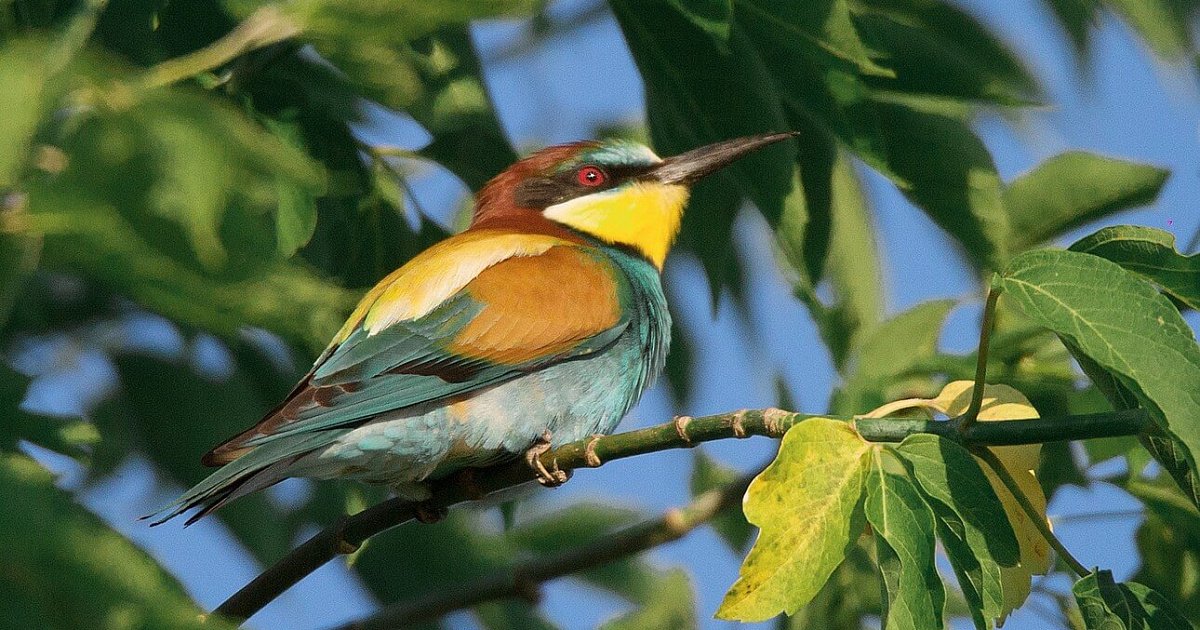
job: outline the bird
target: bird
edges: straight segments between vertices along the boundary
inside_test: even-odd
[[[397,496],[419,502],[429,497],[429,483],[468,468],[479,468],[524,456],[544,486],[563,482],[561,471],[546,469],[537,456],[553,447],[613,430],[662,370],[669,347],[671,323],[660,277],[695,182],[761,147],[793,138],[795,132],[776,132],[724,140],[663,159],[645,145],[627,140],[583,141],[544,148],[513,164],[479,189],[469,227],[423,251],[368,291],[315,363],[284,400],[255,425],[221,443],[202,457],[202,464],[219,468],[168,506],[146,517],[159,524],[196,508],[187,525],[232,501],[289,478],[346,479],[389,486]]]

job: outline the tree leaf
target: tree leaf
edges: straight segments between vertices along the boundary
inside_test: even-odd
[[[80,459],[87,459],[87,448],[95,444],[99,439],[95,426],[88,422],[74,418],[43,416],[26,411],[20,407],[28,391],[29,379],[0,361],[0,419],[0,453],[7,451],[16,451],[20,441],[25,440],[42,447]]]
[[[879,90],[932,96],[960,101],[979,101],[1011,106],[1027,103],[1039,93],[1036,80],[1017,55],[972,15],[950,3],[915,0],[876,0],[857,5],[856,19],[864,36],[886,65],[895,71],[893,77],[868,77],[868,83]]]
[[[1200,381],[1200,349],[1189,327],[1169,301],[1150,285],[1110,261],[1092,255],[1066,251],[1031,251],[1017,256],[995,285],[1032,320],[1062,336],[1097,364],[1116,375],[1121,384],[1133,392],[1159,425],[1185,447],[1193,472],[1200,449],[1200,393],[1194,385]]]
[[[1138,583],[1116,583],[1110,572],[1097,570],[1077,581],[1072,590],[1078,602],[1087,630],[1178,630],[1194,627],[1166,599],[1156,592]]]
[[[1047,574],[1051,567],[1049,545],[1039,528],[1032,523],[1020,504],[992,469],[985,465],[982,469],[1000,500],[1020,547],[1020,563],[1014,567],[1002,567],[1001,572],[1003,587],[1004,604],[997,623],[1002,624],[1009,613],[1023,604],[1030,592],[1032,575]],[[1046,499],[1035,473],[1040,465],[1042,445],[1029,445],[989,447],[1042,518],[1046,519]],[[998,421],[1037,418],[1039,414],[1024,395],[1007,385],[985,385],[983,402],[977,417],[978,421]],[[968,410],[974,386],[969,380],[948,383],[936,400],[941,411],[951,417],[960,416]]]
[[[0,50],[0,84],[7,86],[0,93],[0,110],[6,113],[0,117],[0,191],[12,188],[29,157],[32,139],[42,116],[49,70],[46,66],[48,47],[45,43],[35,40],[8,40]]]
[[[818,0],[797,3],[786,0],[739,0],[736,4],[740,19],[751,19],[763,22],[765,26],[777,34],[771,42],[786,47],[794,47],[806,55],[823,54],[851,64],[860,72],[870,75],[894,76],[891,71],[876,64],[862,40],[852,19],[849,4],[846,0]]]
[[[1099,256],[1116,263],[1125,269],[1144,277],[1157,285],[1170,296],[1193,309],[1200,310],[1200,254],[1187,256],[1177,251],[1174,235],[1166,231],[1142,226],[1124,225],[1104,228],[1082,239],[1071,246],[1070,250]]]
[[[688,18],[693,24],[718,40],[726,40],[729,36],[734,9],[732,0],[668,0],[677,10]]]
[[[6,504],[0,512],[0,536],[6,543],[4,570],[0,572],[0,587],[6,595],[0,599],[0,624],[7,628],[61,628],[116,627],[133,629],[176,628],[214,629],[233,628],[216,618],[201,620],[201,610],[190,601],[180,585],[146,554],[53,486],[52,476],[25,455],[0,453],[0,492]]]
[[[936,300],[923,303],[861,333],[859,346],[854,350],[844,384],[835,392],[830,406],[833,412],[841,414],[863,413],[884,403],[889,399],[886,390],[897,378],[922,360],[935,355],[941,328],[949,312],[955,305],[954,300]]]
[[[830,174],[828,254],[822,262],[824,269],[822,275],[827,281],[833,297],[833,304],[827,305],[817,296],[815,288],[802,280],[796,283],[796,295],[808,306],[839,370],[843,369],[861,333],[879,323],[883,310],[882,272],[877,242],[868,204],[848,157],[839,151]],[[794,245],[787,214],[777,230],[783,251],[794,269],[803,274],[802,264],[809,264],[808,257],[813,248],[804,243]],[[810,237],[817,229],[806,225],[805,236]],[[815,187],[806,184],[806,193],[812,193]]]
[[[695,612],[695,597],[686,572],[681,570],[671,570],[657,578],[654,593],[637,609],[600,625],[601,630],[639,630],[647,628],[668,628],[685,630],[698,627]]]
[[[897,183],[903,193],[961,245],[964,252],[976,267],[999,269],[1007,258],[1008,218],[1003,204],[1001,182],[987,148],[963,119],[943,114],[929,112],[898,104],[880,104],[878,108],[888,154],[888,163],[899,179]]]
[[[1194,48],[1187,26],[1193,16],[1194,6],[1186,2],[1172,2],[1168,0],[1107,0],[1108,6],[1127,21],[1157,54],[1167,59],[1178,60],[1186,57]]]
[[[1168,170],[1149,165],[1106,157],[1081,151],[1071,151],[1050,158],[1014,180],[1004,189],[1003,200],[1010,218],[1010,250],[1018,252],[1051,239],[1072,228],[1116,212],[1148,204],[1156,199],[1169,175]]]
[[[856,540],[862,529],[860,508],[870,446],[846,423],[816,417],[800,423],[785,434],[777,458],[751,483],[744,504],[747,519],[760,528],[761,533],[739,571],[739,578],[730,589],[717,612],[718,618],[760,622],[783,612],[792,614],[812,599],[844,557],[848,546]]]
[[[1002,568],[1015,567],[1020,559],[1020,547],[1003,506],[985,475],[969,452],[957,444],[933,435],[923,434],[907,437],[894,451],[903,460],[938,519],[938,530],[979,627],[990,627],[991,621],[1001,615],[1005,607],[1002,584]]]
[[[908,478],[885,471],[877,465],[867,479],[867,497],[865,503],[865,515],[875,534],[877,557],[884,586],[883,628],[901,629],[912,628],[937,628],[943,626],[942,613],[946,594],[935,564],[934,516]]]
[[[669,3],[650,3],[616,0],[610,4],[645,83],[649,129],[654,146],[663,155],[674,155],[712,142],[750,134],[789,129],[778,93],[753,38],[735,25],[727,41],[717,40],[697,27]],[[806,222],[801,181],[795,163],[795,144],[786,141],[758,150],[695,186],[680,236],[680,245],[700,256],[715,292],[737,277],[730,243],[733,220],[741,200],[748,196],[773,227],[787,211],[801,223]]]
[[[694,449],[693,465],[690,483],[690,493],[694,497],[708,491],[723,487],[735,481],[740,475],[736,471],[723,465],[700,449]],[[712,519],[710,524],[718,535],[726,542],[734,553],[740,554],[744,552],[755,530],[749,523],[740,509],[728,509]]]

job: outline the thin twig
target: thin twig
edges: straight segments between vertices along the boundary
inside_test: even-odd
[[[1000,290],[994,287],[989,290],[984,307],[977,353],[977,362],[971,401],[967,411],[959,418],[959,430],[966,431],[975,423],[982,406],[986,376],[988,351],[990,343],[990,337],[995,324],[995,316]]]
[[[1143,409],[1104,413],[977,424],[961,432],[955,423],[901,418],[864,419],[845,416],[798,414],[775,409],[741,411],[689,419],[684,439],[674,421],[634,431],[576,441],[548,451],[538,459],[547,467],[569,471],[579,468],[591,468],[619,459],[676,448],[688,448],[698,443],[742,436],[781,437],[789,428],[809,418],[822,417],[851,422],[864,439],[875,442],[898,442],[915,433],[930,433],[967,444],[984,445],[1008,445],[1138,434],[1150,421]],[[522,460],[474,472],[469,480],[455,476],[432,483],[430,500],[420,505],[398,499],[387,500],[346,518],[303,543],[224,602],[213,612],[239,621],[248,618],[300,580],[336,556],[353,551],[371,536],[414,519],[418,509],[438,510],[534,480],[534,473]]]
[[[439,592],[391,605],[365,619],[342,626],[336,630],[379,630],[408,627],[422,621],[431,621],[451,612],[498,599],[535,598],[540,586],[548,581],[609,563],[682,538],[726,509],[738,505],[754,475],[748,475],[724,487],[703,493],[685,507],[670,510],[661,516],[607,535],[589,544],[550,556],[527,561],[509,569],[449,591]]]
[[[1047,542],[1079,578],[1087,575],[1090,571],[1070,553],[1058,538],[1051,530],[1044,516],[1040,514],[1000,460],[989,448],[976,448],[971,451],[986,462],[1016,500],[1033,524],[1039,531]]]

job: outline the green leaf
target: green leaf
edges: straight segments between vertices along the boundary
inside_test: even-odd
[[[1142,564],[1132,579],[1164,595],[1192,620],[1200,619],[1200,582],[1196,579],[1200,572],[1200,539],[1196,538],[1200,527],[1194,512],[1179,518],[1181,510],[1164,511],[1155,509],[1148,502],[1145,519],[1136,533],[1137,549]]]
[[[1116,212],[1148,204],[1154,201],[1169,175],[1169,171],[1154,166],[1110,158],[1080,151],[1071,151],[1052,157],[1014,180],[1004,189],[1004,203],[1010,218],[1010,250],[1017,252],[1049,240],[1072,228]]]
[[[739,571],[739,578],[730,589],[717,612],[718,618],[746,621],[762,621],[783,612],[791,614],[806,605],[818,592],[862,531],[861,502],[871,447],[847,423],[815,417],[798,424],[785,434],[777,457],[751,484],[743,505],[747,519],[760,528],[761,533]]]
[[[922,0],[875,0],[857,5],[856,17],[862,32],[884,63],[896,72],[893,78],[870,77],[867,82],[881,91],[933,96],[958,101],[979,101],[1005,105],[1027,104],[1039,91],[1035,78],[1013,51],[989,29],[969,14],[951,3]]]
[[[539,555],[551,554],[569,548],[586,544],[638,521],[642,515],[635,511],[597,503],[578,503],[516,526],[507,533],[507,538],[515,547]],[[595,586],[617,594],[635,604],[646,604],[656,597],[660,573],[641,557],[629,557],[578,573],[578,577]]]
[[[1136,30],[1155,52],[1166,59],[1177,60],[1184,58],[1194,50],[1187,26],[1193,16],[1194,6],[1189,7],[1190,3],[1167,0],[1107,0],[1107,4]]]
[[[824,262],[824,274],[834,299],[831,305],[823,304],[809,286],[797,285],[797,294],[813,312],[823,339],[830,351],[839,370],[845,368],[851,349],[855,347],[862,333],[878,324],[883,312],[882,271],[875,231],[871,221],[870,208],[848,158],[841,153],[836,160],[831,175],[830,221],[828,255]],[[785,254],[790,253],[786,218],[779,230]],[[791,258],[793,268],[799,262]]]
[[[488,97],[482,78],[482,71],[466,25],[442,28],[437,33],[414,44],[414,48],[424,61],[418,65],[419,75],[426,87],[425,95],[406,110],[433,135],[433,141],[420,152],[449,169],[473,190],[478,190],[490,179],[517,159]]]
[[[862,40],[852,19],[849,4],[846,0],[815,0],[807,2],[791,2],[787,0],[737,0],[736,7],[741,19],[760,21],[778,34],[771,42],[786,47],[794,47],[806,55],[821,54],[852,64],[860,73],[884,76],[893,76],[891,71],[878,65],[871,58],[867,47]]]
[[[898,178],[897,184],[905,195],[959,243],[967,256],[976,267],[997,269],[1002,266],[1008,254],[1006,245],[1009,233],[1008,218],[1003,203],[1000,179],[988,150],[964,120],[943,114],[927,112],[900,104],[880,104],[877,109],[884,134],[889,164]]]
[[[690,491],[693,497],[708,491],[723,487],[735,481],[740,475],[736,471],[723,465],[709,456],[701,449],[694,450],[693,465],[690,483]],[[710,521],[710,525],[734,553],[740,554],[744,552],[754,532],[754,528],[749,524],[740,509],[733,508],[720,513]]]
[[[29,157],[32,139],[43,113],[46,84],[49,72],[46,62],[49,47],[43,43],[35,40],[6,41],[0,52],[0,84],[6,87],[0,93],[0,111],[5,112],[0,118],[0,191],[12,188]]]
[[[530,0],[468,0],[450,3],[430,3],[413,0],[381,3],[370,0],[289,0],[282,2],[266,2],[262,0],[229,0],[225,2],[236,15],[247,16],[267,5],[279,6],[286,19],[301,30],[300,38],[312,44],[321,55],[349,77],[363,95],[391,108],[405,110],[430,95],[421,74],[439,60],[426,57],[415,49],[416,40],[428,36],[445,27],[465,26],[470,20],[518,15],[530,11],[535,3]]]
[[[831,407],[833,412],[843,414],[865,413],[892,399],[888,394],[888,389],[899,377],[919,362],[935,355],[941,328],[949,312],[955,305],[954,300],[937,300],[923,303],[862,333],[859,345],[855,348],[844,384],[834,395]]]
[[[1138,583],[1116,583],[1110,572],[1097,570],[1080,579],[1072,589],[1088,630],[1180,630],[1194,627],[1166,599],[1156,592]]]
[[[20,233],[6,233],[5,228],[6,223],[20,221],[21,209],[0,207],[0,331],[3,329],[24,291],[26,281],[35,269],[40,257],[40,244],[36,239]]]
[[[882,616],[884,629],[937,628],[943,626],[942,613],[946,594],[935,564],[934,516],[908,478],[887,472],[877,466],[868,478],[865,514],[875,533],[877,557],[884,586],[885,611]]]
[[[986,628],[1003,613],[1004,607],[1001,567],[1015,567],[1020,558],[1019,546],[1002,504],[977,462],[965,449],[957,444],[933,435],[924,434],[907,437],[894,451],[905,463],[938,520],[938,531],[972,611],[977,627]]]
[[[1017,256],[995,285],[1033,321],[1055,332],[1104,369],[1114,374],[1122,386],[1132,391],[1161,427],[1185,447],[1193,471],[1200,448],[1200,401],[1195,384],[1200,382],[1200,350],[1190,328],[1170,302],[1149,284],[1110,261],[1092,255],[1067,251],[1033,251]]]
[[[645,83],[650,133],[654,146],[663,156],[677,154],[713,142],[740,136],[790,128],[777,92],[754,40],[740,28],[732,28],[728,41],[717,41],[693,24],[671,4],[616,0],[611,5]],[[730,245],[733,218],[743,197],[749,197],[772,226],[787,212],[803,213],[804,196],[795,162],[795,144],[787,142],[769,146],[744,158],[695,186],[680,236],[680,245],[700,256],[715,292],[737,277]]]
[[[677,10],[685,16],[696,26],[715,38],[721,40],[728,39],[733,15],[733,0],[668,0]]]
[[[201,621],[201,610],[189,600],[181,586],[149,556],[81,507],[53,484],[53,477],[32,460],[20,454],[0,454],[0,493],[6,503],[0,513],[0,536],[5,542],[4,570],[0,572],[0,588],[6,595],[0,599],[0,625],[6,628],[124,628],[128,629],[189,628],[218,630],[232,627],[215,618]]]
[[[96,429],[91,423],[71,418],[43,416],[25,411],[21,408],[30,380],[0,361],[0,433],[0,452],[15,451],[19,442],[25,440],[42,447],[78,458],[85,458],[87,453],[86,447],[94,445],[99,439]]]
[[[1174,235],[1166,231],[1142,226],[1123,225],[1103,228],[1073,244],[1069,249],[1102,257],[1116,263],[1125,269],[1144,277],[1160,287],[1170,296],[1193,309],[1200,310],[1200,254],[1187,256],[1177,251]]]
[[[685,629],[698,627],[695,612],[695,597],[686,572],[681,570],[672,570],[657,578],[654,592],[640,607],[629,613],[600,625],[601,630],[639,630],[649,628],[660,628]]]

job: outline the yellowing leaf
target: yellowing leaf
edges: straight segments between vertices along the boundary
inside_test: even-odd
[[[748,520],[762,530],[740,570],[739,577],[727,594],[716,614],[719,618],[746,621],[763,621],[784,612],[792,615],[812,599],[843,559],[847,546],[857,538],[863,527],[860,506],[871,447],[847,423],[815,417],[797,425],[784,435],[777,458],[751,483],[744,501],[744,511]]]
[[[1000,618],[1001,624],[1009,612],[1022,604],[1030,593],[1030,577],[1034,574],[1045,574],[1050,568],[1049,545],[1013,496],[990,468],[984,464],[983,469],[997,495],[1001,501],[1020,545],[1021,555],[1019,566],[1002,569],[1004,608]],[[1037,511],[1045,519],[1046,499],[1034,474],[1039,463],[1041,445],[1030,445],[991,447],[993,451]],[[1025,396],[1007,385],[985,385],[983,403],[978,417],[978,421],[996,421],[1037,418],[1038,414]],[[958,416],[966,412],[973,392],[973,383],[969,381],[955,381],[946,385],[937,397],[930,401],[931,405],[951,417]]]

